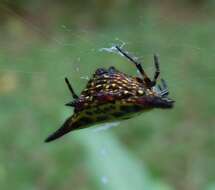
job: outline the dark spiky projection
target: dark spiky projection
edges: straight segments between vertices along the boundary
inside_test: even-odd
[[[172,108],[174,101],[168,98],[168,90],[166,82],[161,78],[161,85],[155,86],[160,73],[158,56],[154,55],[155,72],[152,80],[147,76],[140,63],[130,56],[127,52],[123,51],[120,47],[116,46],[115,49],[134,64],[142,76],[143,77],[133,77],[119,71],[112,66],[108,69],[100,68],[96,70],[92,77],[88,82],[85,89],[81,92],[80,96],[76,95],[68,79],[65,77],[65,81],[69,89],[74,100],[72,102],[65,104],[68,106],[74,107],[74,112],[57,131],[50,135],[44,142],[49,142],[59,138],[71,131],[88,127],[96,124],[128,119],[145,111],[148,111],[154,108]]]

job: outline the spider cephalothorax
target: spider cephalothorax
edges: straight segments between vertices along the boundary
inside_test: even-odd
[[[143,78],[135,77],[130,76],[119,71],[112,67],[108,69],[100,68],[96,70],[92,78],[88,82],[86,88],[82,91],[80,96],[77,96],[67,78],[65,80],[74,99],[75,100],[65,105],[74,107],[74,114],[66,120],[62,127],[60,128],[46,139],[46,143],[52,141],[71,131],[88,127],[94,124],[102,123],[120,120],[128,119],[139,113],[150,110],[154,108],[172,108],[174,101],[168,98],[168,90],[165,81],[161,78],[162,88],[159,84],[156,88],[157,79],[160,73],[159,66],[158,57],[154,54],[154,62],[156,70],[152,81],[144,71],[140,63],[138,62],[121,49],[120,47],[116,46],[116,50],[122,55],[127,58],[138,67],[137,68]]]

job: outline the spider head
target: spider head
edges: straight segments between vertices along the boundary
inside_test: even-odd
[[[144,96],[143,96],[138,99],[138,103],[140,103],[140,104],[150,108],[161,108],[165,109],[172,108],[174,104],[175,101],[171,99],[168,97],[169,93],[165,80],[161,79],[161,85],[153,86],[151,88],[147,88],[145,92]]]
[[[172,108],[174,104],[174,100],[171,99],[166,97],[158,96],[147,96],[145,97],[141,100],[140,101],[143,105],[144,103],[144,106],[152,108],[160,108],[165,109]]]

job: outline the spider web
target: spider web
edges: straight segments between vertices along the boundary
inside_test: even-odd
[[[90,28],[75,30],[69,25],[62,23],[55,31],[54,35],[51,35],[42,28],[5,7],[8,13],[20,23],[29,27],[37,36],[36,40],[19,44],[14,47],[14,41],[6,42],[0,46],[2,50],[6,49],[7,55],[1,55],[6,62],[0,65],[0,72],[2,76],[0,81],[3,85],[3,90],[9,93],[18,88],[22,87],[20,94],[25,96],[26,98],[34,96],[32,93],[24,93],[26,86],[24,86],[22,81],[26,81],[30,80],[36,88],[32,87],[38,93],[42,92],[47,100],[51,94],[65,94],[64,77],[69,77],[78,95],[84,87],[94,71],[99,67],[105,67],[114,66],[118,69],[132,75],[138,75],[136,68],[116,52],[114,46],[119,45],[123,47],[130,55],[139,60],[147,73],[152,77],[155,69],[153,62],[153,54],[158,53],[160,60],[161,78],[165,79],[169,88],[170,96],[176,99],[177,104],[184,105],[184,98],[187,98],[190,93],[191,95],[200,94],[204,91],[210,91],[213,85],[215,77],[212,62],[214,56],[212,44],[210,49],[206,48],[204,43],[198,43],[198,40],[192,37],[194,35],[198,36],[201,30],[196,23],[195,25],[199,31],[190,32],[189,23],[177,22],[178,27],[172,19],[163,16],[155,17],[148,15],[149,21],[142,16],[137,17],[137,25],[129,29],[124,26],[118,27],[114,31],[104,30],[97,30],[94,34]],[[32,54],[36,54],[36,58],[33,56],[28,56],[28,48],[33,50]],[[23,55],[16,51],[17,47],[19,51],[19,45],[24,49]],[[202,32],[203,37],[207,35],[207,32]],[[40,41],[48,41],[41,45]],[[162,26],[169,27],[163,30]],[[206,57],[206,52],[211,57]],[[210,96],[207,98],[211,99],[214,97]],[[209,23],[206,27],[211,27]],[[7,58],[12,53],[11,58]],[[176,30],[171,28],[177,27]],[[185,36],[180,34],[186,33]],[[69,92],[67,96],[69,100]],[[160,30],[162,32],[155,32]],[[20,41],[15,39],[19,43]],[[31,47],[38,46],[34,48]]]
[[[17,14],[7,7],[3,7],[8,11],[8,13],[22,23],[30,27],[40,38],[49,40],[49,44],[52,46],[47,48],[46,47],[38,48],[38,51],[45,55],[46,54],[53,54],[59,49],[64,48],[78,48],[78,43],[73,44],[73,39],[61,39],[64,34],[67,36],[71,36],[72,38],[79,39],[87,45],[86,49],[82,48],[80,55],[78,53],[66,62],[60,64],[69,64],[71,69],[75,69],[77,73],[81,71],[79,68],[81,64],[90,64],[87,62],[81,63],[83,56],[87,57],[88,55],[92,54],[92,56],[103,56],[104,51],[111,53],[116,52],[114,49],[114,45],[120,45],[124,47],[129,49],[129,46],[139,46],[144,48],[138,50],[138,52],[132,52],[135,58],[143,61],[147,56],[147,61],[154,52],[158,52],[160,54],[161,49],[159,49],[155,46],[151,45],[151,47],[144,45],[144,41],[138,41],[134,36],[133,40],[129,40],[130,36],[135,35],[135,30],[130,30],[125,32],[125,36],[129,36],[129,38],[121,37],[121,32],[115,32],[110,35],[104,32],[97,32],[95,36],[99,40],[95,41],[85,37],[92,31],[87,29],[83,29],[76,32],[69,25],[61,24],[57,30],[59,30],[61,35],[60,37],[51,36],[51,40],[48,33],[47,33],[40,27]],[[199,55],[204,52],[209,51],[202,46],[184,41],[177,44],[173,32],[167,41],[162,41],[160,46],[164,49],[170,49],[179,48],[183,51],[189,50],[188,54],[192,54]],[[38,76],[43,75],[43,77],[49,77],[51,71],[37,71],[33,69],[23,69],[22,66],[15,66],[15,68],[10,68],[5,65],[1,65],[0,71],[4,73],[5,72],[9,72],[16,73],[19,75],[31,75]],[[183,65],[183,62],[181,62],[180,57],[171,58],[167,58],[169,63],[170,64]],[[202,78],[210,79],[214,79],[215,77],[213,74],[209,74],[205,73],[205,75],[196,77],[195,82],[197,83],[202,80]],[[172,22],[172,20],[167,17],[159,17],[159,24]],[[180,23],[179,29],[182,34],[187,30],[187,23]],[[151,23],[144,26],[154,30],[159,29],[158,23],[152,24]],[[67,71],[61,74],[55,73],[55,78],[60,80],[65,76],[70,73]],[[175,70],[168,74],[170,78],[174,78],[175,75],[180,75],[181,70]],[[138,28],[142,29],[142,25],[145,25],[145,21],[141,15],[138,22]],[[144,62],[144,66],[150,71],[153,72],[153,65],[148,60],[146,65]],[[80,79],[88,80],[90,78],[84,74],[80,73]],[[51,64],[54,66],[58,64],[57,62],[53,63],[47,59],[45,64]],[[33,46],[35,42],[31,42],[31,44],[26,43],[24,47]],[[161,64],[161,70],[165,72],[165,64]],[[181,86],[184,83],[189,83],[189,81],[180,80]],[[155,35],[150,38],[156,38],[161,37]],[[214,54],[211,54],[211,60],[213,60]],[[76,68],[71,68],[74,63]],[[165,58],[161,57],[162,63]],[[10,47],[10,44],[7,44],[8,48]],[[2,46],[1,48],[3,49],[6,47]],[[208,66],[205,64],[206,68]],[[92,47],[89,49],[88,47]]]
[[[176,97],[187,96],[179,89],[194,89],[192,94],[199,93],[206,91],[212,87],[215,79],[212,61],[214,57],[213,43],[209,43],[211,48],[209,49],[205,47],[205,43],[198,43],[199,39],[198,33],[202,33],[203,38],[211,33],[202,31],[198,24],[194,24],[199,31],[190,31],[192,26],[189,29],[189,23],[182,22],[175,22],[170,18],[162,16],[155,17],[147,15],[157,22],[151,22],[141,15],[137,19],[137,25],[128,30],[125,26],[119,27],[115,30],[111,31],[107,30],[97,30],[94,34],[92,30],[87,28],[76,31],[69,25],[63,23],[55,30],[56,34],[51,35],[40,27],[12,11],[5,6],[8,14],[20,23],[29,27],[37,36],[36,40],[15,45],[15,41],[20,42],[19,40],[4,42],[0,47],[3,51],[0,55],[5,61],[0,66],[0,72],[2,76],[0,81],[3,85],[3,91],[12,91],[22,85],[22,80],[32,80],[39,84],[46,81],[43,89],[48,89],[51,85],[54,92],[57,89],[59,94],[63,93],[64,89],[63,79],[67,76],[73,81],[72,84],[80,91],[85,85],[95,70],[99,67],[105,67],[114,66],[129,74],[137,75],[136,68],[125,59],[118,55],[114,47],[116,45],[120,45],[136,59],[142,62],[143,67],[150,76],[153,76],[154,68],[153,59],[153,54],[158,53],[160,60],[161,78],[166,79],[171,96]],[[32,54],[36,54],[36,61],[34,56],[31,57],[25,52],[35,46],[39,46],[34,48]],[[19,45],[24,49],[24,53],[19,53],[16,48],[19,50]],[[183,99],[179,98],[176,102],[183,103]],[[164,30],[162,26],[170,27]],[[40,44],[40,41],[46,41],[48,42]],[[25,93],[25,97],[32,96]],[[207,27],[211,27],[210,21]],[[177,29],[171,29],[175,27],[177,23]],[[176,31],[178,36],[174,36]],[[210,54],[210,58],[205,56]],[[164,31],[169,32],[166,35]],[[57,88],[52,85],[59,87],[63,88]],[[193,36],[196,35],[196,40]],[[6,50],[6,55],[3,54]],[[160,30],[162,32],[155,32]]]
[[[74,55],[74,57],[67,62],[63,63],[72,65],[76,62],[76,67],[74,68],[77,72],[81,72],[79,68],[80,64],[90,64],[88,63],[80,63],[83,57],[91,54],[94,56],[102,56],[104,51],[111,53],[116,52],[113,47],[116,45],[121,45],[126,48],[130,45],[134,45],[145,47],[143,49],[138,49],[138,53],[134,52],[131,52],[134,56],[142,62],[146,56],[148,61],[150,56],[155,52],[160,52],[160,49],[157,49],[156,46],[150,47],[144,46],[144,42],[137,41],[134,38],[133,42],[125,37],[121,37],[119,32],[114,33],[110,36],[106,33],[100,33],[96,33],[97,42],[91,40],[86,38],[84,40],[87,45],[91,47],[84,50],[82,49],[81,55]],[[38,49],[38,51],[43,52],[46,54],[51,54],[56,52],[58,48],[77,48],[78,44],[74,44],[71,40],[62,40],[61,37],[51,37],[51,41],[49,36],[50,35],[43,31],[43,29],[23,18],[11,10],[8,9],[8,13],[15,17],[24,24],[26,24],[31,27],[31,31],[32,30],[42,38],[48,39],[50,44],[52,44],[51,47]],[[171,48],[175,48],[179,47],[190,51],[187,53],[198,54],[198,55],[208,50],[203,47],[190,43],[183,41],[179,44],[176,44],[173,33],[173,36],[166,42],[162,42],[163,49]],[[11,68],[5,65],[1,65],[0,71],[4,73],[5,72],[9,72],[16,73],[19,75],[29,75],[49,77],[50,71],[37,71],[33,69],[24,69],[20,66],[15,66],[15,68]],[[75,32],[69,26],[62,24],[59,28],[62,34],[65,34],[77,39],[81,39],[85,35],[87,35],[88,31],[87,29],[81,31]],[[209,79],[213,79],[215,78],[214,74],[210,75],[206,74],[195,79],[196,84],[203,78]],[[178,57],[172,58],[172,57],[167,60],[173,64],[183,64]],[[61,80],[65,76],[70,73],[66,70],[65,74],[55,74],[55,78]],[[153,64],[148,63],[144,66],[150,71],[153,72]],[[160,20],[161,23],[167,23],[171,21],[171,20],[167,18],[161,17]],[[174,78],[173,76],[181,72],[176,70],[169,73],[170,78]],[[186,24],[181,24],[180,30],[182,34],[184,32],[187,26]],[[144,24],[143,18],[139,17],[139,26]],[[88,80],[89,76],[84,75],[79,77],[82,79]],[[146,27],[148,27],[157,29],[158,26],[151,24]],[[161,63],[161,70],[165,72],[165,65]],[[47,64],[51,64],[54,66],[59,63],[52,63],[47,59]],[[135,32],[131,30],[125,34],[128,36]],[[30,42],[33,44],[29,44],[23,45],[27,47],[33,45],[34,42]],[[182,86],[184,82],[189,82],[181,80]],[[211,60],[213,59],[214,55],[211,55]],[[10,47],[10,43],[6,45]],[[6,47],[2,46],[1,48],[3,49]],[[161,57],[162,61],[165,58]]]

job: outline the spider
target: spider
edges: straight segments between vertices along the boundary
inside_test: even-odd
[[[114,67],[112,66],[107,69],[102,68],[98,68],[88,82],[85,89],[81,92],[80,97],[75,93],[67,77],[65,81],[74,100],[66,104],[66,106],[74,107],[74,114],[68,118],[61,127],[47,138],[44,142],[49,142],[59,138],[64,135],[72,131],[79,129],[86,128],[95,124],[104,123],[128,119],[143,112],[151,110],[154,108],[159,108],[168,109],[173,107],[174,101],[168,98],[168,90],[167,85],[164,79],[161,79],[161,85],[157,85],[157,80],[160,74],[158,55],[154,54],[154,59],[155,71],[153,79],[150,79],[138,61],[130,56],[130,55],[119,46],[115,46],[115,49],[132,63],[134,64],[141,75],[141,78],[131,76],[119,71]]]

